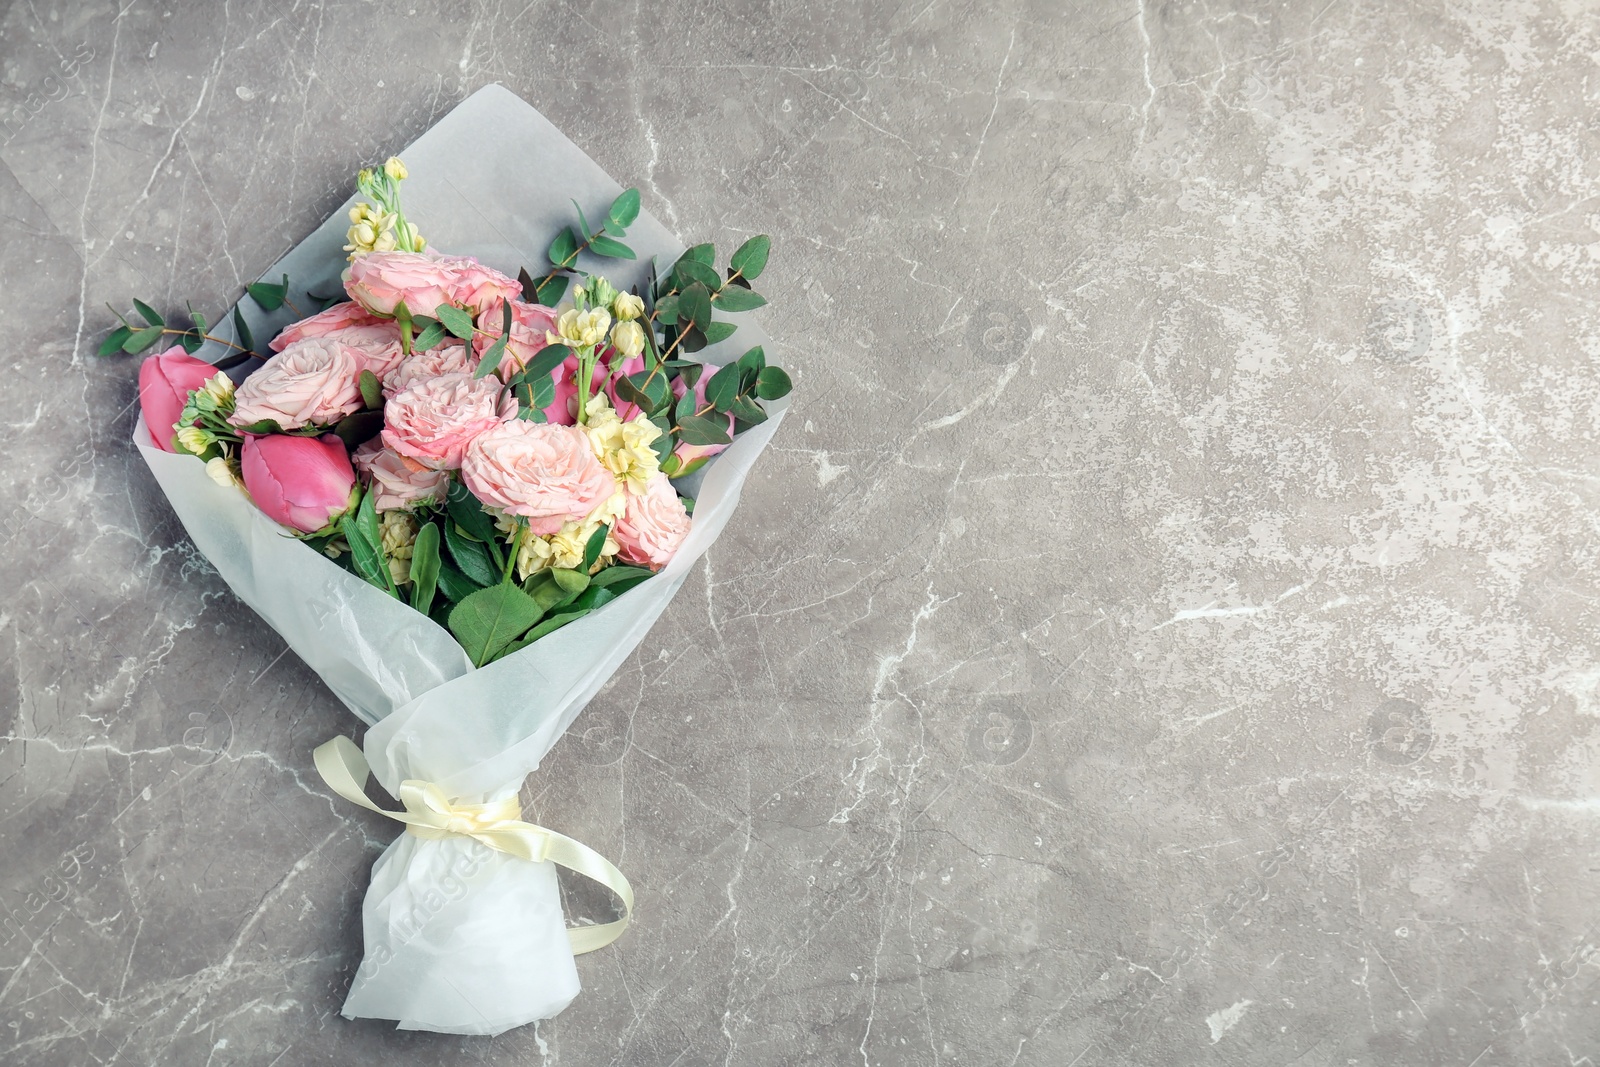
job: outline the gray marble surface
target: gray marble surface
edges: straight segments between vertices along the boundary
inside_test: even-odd
[[[7,1065],[390,1064],[1575,1065],[1600,1063],[1600,570],[1599,504],[1600,20],[1583,0],[1018,3],[349,3],[0,2],[0,318],[4,331],[0,748],[0,1061]],[[749,486],[743,511],[660,624],[526,787],[531,811],[617,860],[640,892],[639,924],[615,947],[580,961],[585,993],[558,1019],[491,1039],[404,1034],[336,1014],[359,957],[357,914],[369,866],[393,828],[330,797],[308,766],[311,747],[352,725],[347,712],[196,555],[129,442],[136,361],[95,359],[110,299],[218,310],[345,198],[352,169],[405,144],[475,88],[497,80],[524,95],[686,239],[774,235],[767,323],[798,383],[795,408]],[[570,910],[603,917],[606,899],[573,884]]]

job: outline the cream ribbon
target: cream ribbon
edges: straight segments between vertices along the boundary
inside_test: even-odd
[[[365,795],[365,785],[371,771],[362,751],[348,737],[338,736],[314,750],[314,764],[329,787],[349,801],[405,824],[409,833],[432,841],[454,835],[467,836],[493,849],[533,862],[550,861],[588,877],[611,889],[623,902],[623,918],[606,924],[567,928],[574,956],[602,948],[619,938],[630,922],[634,896],[627,878],[610,862],[586,846],[566,836],[520,819],[521,805],[516,796],[483,805],[452,803],[434,783],[409,779],[402,783],[398,797],[406,810],[398,812],[379,807]]]

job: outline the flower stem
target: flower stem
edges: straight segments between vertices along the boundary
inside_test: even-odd
[[[503,583],[509,582],[519,557],[523,539],[527,529],[526,521],[518,523],[517,527],[512,539],[502,578]]]
[[[251,350],[207,333],[201,333],[202,339],[219,343],[229,348],[242,352],[247,352]],[[162,334],[188,335],[193,334],[193,330],[181,330],[170,328],[162,328]]]

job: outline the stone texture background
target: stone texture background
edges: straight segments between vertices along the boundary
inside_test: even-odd
[[[1600,370],[1600,18],[1582,0],[1234,0],[585,3],[0,0],[0,317],[4,333],[0,769],[0,1061],[10,1064],[389,1064],[1576,1065],[1600,1063],[1600,650],[1597,645]],[[536,105],[685,238],[775,237],[767,322],[799,384],[795,409],[748,489],[742,513],[656,630],[527,786],[537,817],[594,845],[627,869],[641,895],[640,922],[620,945],[580,963],[586,993],[559,1019],[489,1040],[402,1033],[336,1015],[359,956],[356,919],[369,865],[393,829],[330,798],[309,769],[309,750],[353,720],[195,553],[129,443],[136,362],[94,358],[113,300],[220,310],[346,195],[353,168],[404,145],[475,88],[499,80]],[[606,906],[573,885],[575,913]]]

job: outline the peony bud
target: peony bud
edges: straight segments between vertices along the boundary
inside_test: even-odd
[[[209,379],[218,373],[215,367],[184,352],[181,346],[175,346],[162,353],[146,358],[139,370],[139,396],[142,413],[154,443],[162,450],[172,452],[176,423],[186,405],[190,391],[204,387]]]
[[[305,533],[314,533],[330,525],[356,502],[355,475],[342,441],[332,434],[317,438],[281,434],[264,436],[246,435],[242,452],[242,473],[245,487],[258,507],[270,518]]]
[[[631,321],[642,317],[644,310],[644,301],[639,296],[629,293],[619,293],[611,304],[612,315],[619,321]]]
[[[408,172],[405,166],[398,157],[391,157],[384,163],[384,170],[388,177],[395,181],[402,181],[408,177]]]
[[[611,344],[624,358],[632,358],[640,355],[644,349],[645,341],[644,330],[637,321],[624,321],[616,324],[611,333]]]

